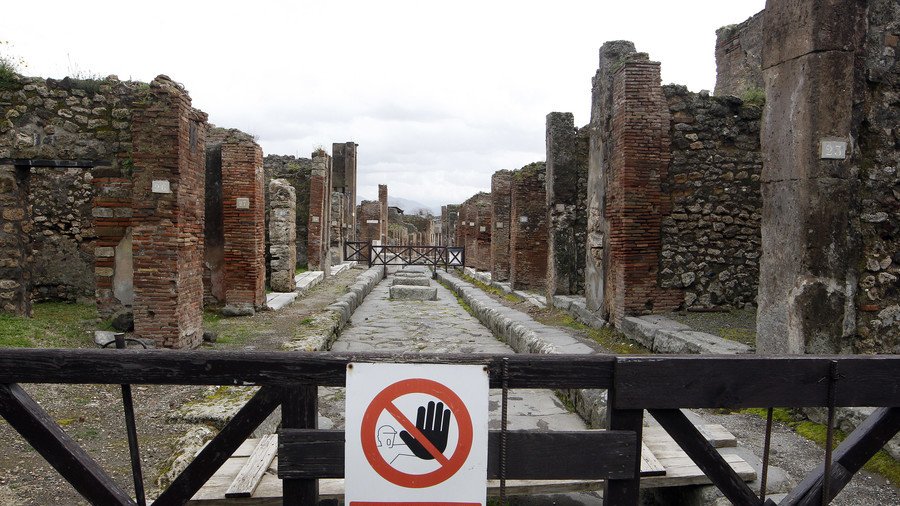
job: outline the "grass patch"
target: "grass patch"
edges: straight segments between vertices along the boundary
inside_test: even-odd
[[[456,292],[452,287],[440,280],[436,281],[451,292],[456,299],[459,304],[466,312],[472,316],[477,318],[477,317],[469,304],[458,294]]]
[[[747,329],[735,328],[720,328],[718,334],[721,337],[725,339],[741,343],[755,348],[756,344],[756,332]]]
[[[629,339],[623,334],[610,327],[594,328],[584,324],[568,313],[555,309],[548,309],[546,314],[535,316],[536,320],[547,325],[569,328],[584,334],[589,338],[611,352],[624,355],[633,354],[650,354],[649,350]]]
[[[482,282],[464,273],[460,273],[461,278],[485,292],[498,296],[512,303],[518,303],[523,301],[524,299],[513,293],[507,293],[500,289]]]
[[[790,410],[783,408],[773,408],[773,420],[780,422],[790,427],[799,435],[814,442],[824,448],[827,440],[827,429],[825,425],[805,420],[798,420]],[[864,466],[866,470],[881,475],[894,484],[900,483],[900,463],[883,450],[879,450]],[[738,412],[752,414],[766,419],[768,410],[760,408],[748,408]],[[835,428],[834,433],[834,443],[835,447],[845,439],[847,434]]]
[[[299,321],[300,326],[301,325],[310,325],[313,323],[314,319],[311,317],[307,317]]]
[[[295,270],[295,274],[299,274],[304,273],[308,271],[308,266],[306,265],[299,265],[301,266],[297,266]]]
[[[93,344],[90,333],[96,327],[97,311],[93,305],[56,302],[45,302],[33,305],[33,317],[29,318],[7,315],[0,315],[0,347],[27,347],[50,348],[84,347]]]
[[[745,104],[761,107],[765,104],[766,99],[765,90],[761,88],[752,87],[745,89],[740,98],[742,99]]]

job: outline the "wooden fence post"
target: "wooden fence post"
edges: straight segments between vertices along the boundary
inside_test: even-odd
[[[282,429],[317,429],[317,407],[318,401],[317,386],[302,385],[297,387],[285,388],[282,403]],[[283,479],[283,506],[316,506],[318,502],[318,481],[314,479]]]

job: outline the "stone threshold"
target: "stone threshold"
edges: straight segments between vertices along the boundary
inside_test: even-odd
[[[619,329],[623,334],[654,352],[672,354],[746,354],[755,352],[752,348],[742,343],[727,340],[719,336],[692,330],[689,326],[659,315],[649,315],[638,317],[625,317]]]

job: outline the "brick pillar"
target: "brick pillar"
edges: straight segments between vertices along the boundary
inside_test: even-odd
[[[617,326],[624,316],[668,311],[676,308],[683,297],[677,290],[667,290],[659,287],[658,278],[661,249],[661,228],[663,216],[670,213],[671,204],[668,196],[662,193],[661,182],[666,176],[671,155],[669,133],[669,112],[660,84],[660,63],[649,61],[645,53],[636,53],[626,60],[614,74],[612,86],[612,118],[610,172],[608,179],[605,214],[609,222],[609,268],[605,274],[606,299],[609,303],[610,317]]]
[[[587,139],[585,135],[579,136],[574,124],[574,116],[570,113],[549,113],[546,122],[546,194],[549,217],[547,296],[550,301],[554,295],[568,295],[584,293],[585,250],[587,227],[586,196],[587,172]]]
[[[132,218],[132,182],[130,178],[122,177],[96,177],[97,170],[92,181],[94,192],[93,206],[94,228],[96,238],[94,251],[95,259],[95,295],[98,312],[101,318],[110,318],[113,314],[127,306],[132,306],[134,301],[132,236],[130,227]]]
[[[31,254],[29,235],[31,228],[31,220],[28,215],[27,196],[27,172],[10,165],[0,165],[0,308],[4,312],[21,316],[32,316],[31,299],[31,275],[29,266]]]
[[[387,244],[389,224],[388,199],[388,190],[387,185],[378,185],[378,188],[380,209],[380,240],[383,245]]]
[[[269,230],[270,244],[269,248],[271,277],[270,282],[271,289],[276,292],[295,292],[295,277],[297,262],[296,231],[296,209],[297,201],[295,189],[284,179],[272,179],[269,184],[270,213]]]
[[[308,266],[310,270],[319,270],[324,272],[327,278],[330,274],[330,250],[331,184],[330,179],[332,166],[330,157],[323,151],[318,151],[313,154],[312,170],[310,180],[309,219],[307,249]]]
[[[346,240],[354,241],[356,237],[356,230],[357,220],[356,216],[357,160],[357,144],[353,142],[334,143],[332,147],[333,165],[332,185],[334,190],[343,193],[343,204],[342,212],[345,231],[344,235]]]
[[[502,170],[493,174],[491,182],[491,207],[493,228],[491,240],[491,266],[492,280],[499,281],[508,281],[510,273],[510,257],[511,201],[512,171]]]
[[[547,211],[546,207],[545,162],[538,162],[526,166],[514,172],[512,176],[511,198],[510,259],[510,282],[515,289],[543,290],[546,282],[548,246]]]
[[[477,195],[474,205],[476,210],[475,226],[473,230],[475,249],[475,268],[482,271],[491,271],[491,265],[492,220],[491,205],[491,195],[483,192]]]
[[[897,188],[897,175],[885,178],[882,169],[897,161],[896,66],[883,68],[885,55],[898,50],[896,8],[866,12],[865,2],[819,2],[799,0],[790,2],[767,2],[763,30],[763,69],[766,97],[761,134],[763,161],[761,184],[763,199],[761,231],[762,241],[757,323],[757,350],[761,353],[840,353],[865,351],[896,352],[898,329],[896,293],[897,201],[888,188]],[[874,332],[860,340],[856,333],[861,323],[879,319]],[[881,319],[882,297],[893,293],[894,305]],[[894,275],[887,272],[894,254]],[[866,287],[857,292],[858,282]],[[861,305],[867,313],[856,312]]]
[[[192,108],[189,96],[178,84],[160,75],[150,85],[148,101],[135,109],[132,123],[134,150],[133,194],[134,302],[135,331],[140,337],[154,339],[159,346],[174,348],[191,348],[202,342],[202,265],[203,255],[205,138],[207,129],[206,114]]]
[[[235,313],[250,314],[265,306],[265,204],[262,148],[248,136],[233,135],[224,141],[221,148],[222,166],[222,193],[225,271],[225,307]]]

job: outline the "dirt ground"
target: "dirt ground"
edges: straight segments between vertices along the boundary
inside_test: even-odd
[[[133,494],[133,484],[125,429],[120,387],[115,385],[57,385],[35,384],[22,386],[64,429],[80,445],[107,470],[126,491]],[[299,323],[318,315],[351,285],[361,270],[351,269],[315,287],[288,307],[276,312],[261,312],[254,316],[225,319],[209,314],[205,317],[205,329],[219,332],[218,343],[204,345],[204,349],[221,349],[280,350],[282,343],[306,332],[316,332],[314,325]],[[4,421],[0,419],[0,493],[0,506],[63,506],[87,504],[71,486]],[[200,397],[209,390],[205,387],[175,386],[136,386],[132,386],[145,486],[149,496],[156,496],[155,481],[166,469],[167,461],[175,452],[179,438],[187,432],[189,425],[168,420],[167,416],[172,410]],[[89,347],[94,346],[89,336],[72,346]]]

